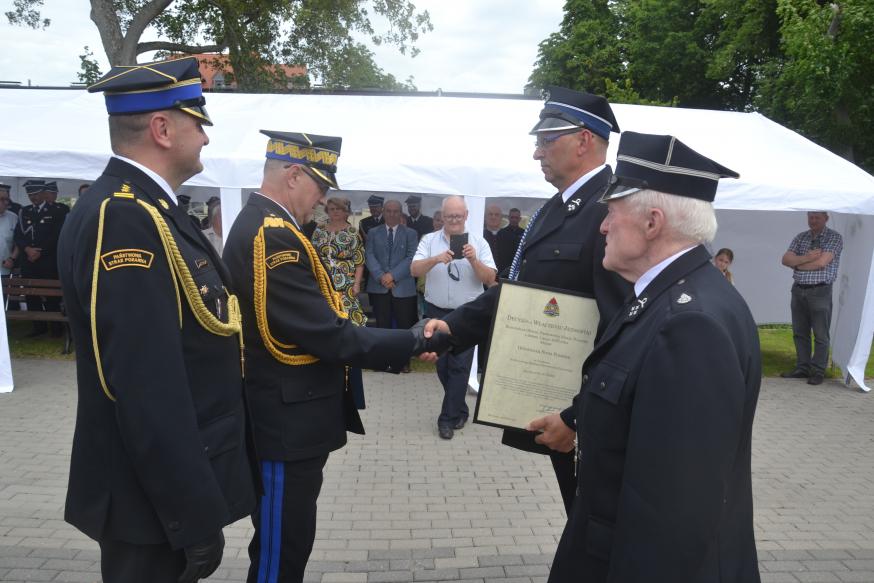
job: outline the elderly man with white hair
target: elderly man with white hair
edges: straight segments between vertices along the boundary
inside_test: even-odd
[[[760,580],[753,528],[750,437],[762,374],[756,325],[743,298],[711,263],[705,244],[713,239],[717,226],[712,204],[720,177],[738,177],[736,173],[695,152],[674,137],[625,132],[620,140],[616,173],[602,200],[610,209],[600,228],[607,238],[604,266],[634,284],[634,295],[608,325],[583,367],[582,389],[576,400],[577,439],[563,445],[568,450],[578,447],[578,491],[550,573],[549,583],[610,582],[756,583]],[[543,420],[535,420],[529,429],[537,430]]]

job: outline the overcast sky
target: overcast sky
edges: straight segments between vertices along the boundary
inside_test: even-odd
[[[563,0],[414,0],[417,8],[429,10],[434,30],[422,36],[417,44],[422,52],[415,58],[402,55],[391,47],[372,47],[377,65],[403,82],[412,74],[417,89],[426,90],[521,93],[533,67],[539,42],[557,30],[562,17]],[[0,34],[4,48],[0,55],[0,81],[19,81],[23,84],[67,86],[76,80],[84,45],[90,46],[105,73],[107,63],[96,27],[89,18],[90,3],[86,0],[45,0],[43,15],[53,21],[45,31],[9,25],[3,13],[11,9],[13,0],[0,0]],[[147,32],[142,40],[154,40]]]

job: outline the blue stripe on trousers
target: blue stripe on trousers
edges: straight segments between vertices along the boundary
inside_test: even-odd
[[[284,462],[262,461],[263,480],[265,492],[261,502],[260,521],[260,551],[258,575],[257,583],[277,583],[279,574],[282,519],[282,504],[284,485]]]

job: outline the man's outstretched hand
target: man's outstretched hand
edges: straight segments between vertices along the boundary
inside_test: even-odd
[[[421,361],[434,362],[438,359],[439,355],[449,350],[451,346],[450,335],[450,330],[447,324],[441,320],[429,319],[431,320],[422,319],[409,330],[415,335],[414,355],[418,356]]]

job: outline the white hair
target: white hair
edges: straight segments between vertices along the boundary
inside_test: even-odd
[[[466,201],[463,196],[455,195],[451,195],[444,198],[441,205],[441,209],[445,212],[445,209],[447,202],[454,201],[460,201],[465,211],[467,210]]]
[[[642,214],[646,213],[650,208],[658,208],[662,210],[665,216],[668,227],[674,234],[676,238],[689,240],[698,243],[709,243],[713,241],[718,227],[714,209],[711,202],[652,190],[643,190],[628,197],[631,208]]]

